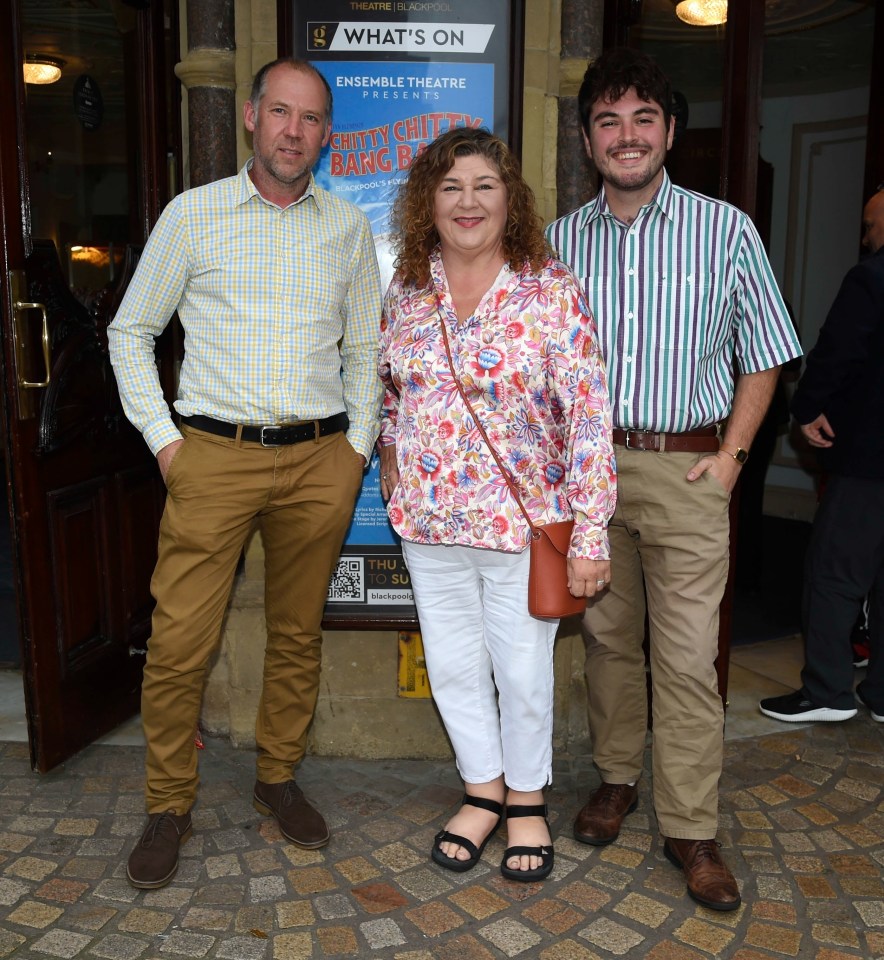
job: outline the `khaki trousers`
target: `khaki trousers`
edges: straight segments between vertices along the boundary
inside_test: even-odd
[[[653,713],[653,795],[658,824],[664,836],[685,839],[711,839],[717,832],[718,788],[722,765],[724,716],[714,667],[718,646],[719,606],[726,582],[729,544],[728,494],[708,472],[692,484],[684,479],[687,472],[703,455],[629,450],[617,445],[618,503],[609,530],[613,573],[609,590],[588,606],[583,622],[586,645],[586,674],[594,761],[606,783],[620,784],[637,781],[642,771],[647,729],[647,691],[643,642],[648,612]]]
[[[363,473],[363,462],[342,433],[294,445],[266,448],[257,443],[240,442],[184,427],[185,440],[167,474],[168,495],[160,529],[158,559],[151,586],[156,602],[142,688],[142,717],[147,747],[146,803],[149,813],[173,810],[182,815],[194,804],[198,783],[195,738],[207,665],[217,647],[235,573],[242,550],[256,520],[261,531],[265,554],[266,653],[256,645],[255,656],[264,655],[263,689],[256,723],[257,777],[268,784],[291,779],[293,766],[304,756],[307,727],[312,719],[318,691],[321,653],[321,621],[329,580],[348,526]]]

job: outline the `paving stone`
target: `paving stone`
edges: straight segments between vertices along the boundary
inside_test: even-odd
[[[529,906],[522,911],[522,917],[529,920],[536,925],[551,933],[559,935],[564,933],[584,921],[584,914],[557,901],[544,899]]]
[[[25,939],[22,935],[0,927],[0,958],[12,957],[21,945],[25,944]]]
[[[355,933],[351,928],[343,926],[332,926],[334,927],[318,928],[317,936],[323,955],[327,957],[357,956],[359,952],[359,945]]]
[[[109,867],[106,862],[99,859],[85,858],[74,855],[68,862],[64,864],[60,872],[65,876],[76,877],[91,880],[97,879],[103,876]]]
[[[734,934],[718,926],[705,921],[691,918],[685,921],[674,932],[674,937],[686,944],[717,956],[734,941]]]
[[[242,936],[221,940],[218,944],[217,948],[212,954],[220,960],[260,960],[267,956],[270,945],[268,941],[254,936],[248,937]]]
[[[30,948],[37,953],[69,960],[82,952],[91,943],[91,938],[85,935],[61,929],[55,929],[40,937]]]
[[[393,919],[385,918],[379,920],[367,921],[360,924],[360,930],[370,948],[374,950],[406,944],[407,940],[399,926]]]
[[[673,912],[672,908],[649,898],[638,894],[629,894],[614,908],[616,912],[644,925],[655,929],[665,922],[669,915]]]
[[[474,885],[451,894],[448,899],[463,911],[478,920],[483,920],[509,907],[509,902],[494,892],[480,885]]]
[[[213,880],[225,876],[240,876],[243,872],[238,856],[234,854],[207,857],[205,861],[205,868],[208,879]]]
[[[420,901],[425,901],[440,897],[452,889],[452,883],[448,880],[448,876],[466,881],[467,874],[457,875],[436,867],[421,867],[414,870],[397,875],[395,879],[398,886],[412,897]],[[472,879],[478,879],[484,872],[480,866],[475,868],[471,871]]]
[[[214,937],[177,930],[174,930],[166,939],[164,944],[160,948],[160,953],[189,957],[205,957],[216,941]]]
[[[884,901],[858,901],[853,905],[865,924],[870,927],[884,927]]]
[[[351,883],[360,883],[374,878],[380,875],[381,871],[376,865],[372,864],[363,856],[357,856],[340,861],[335,864],[335,869],[347,880]]]
[[[374,851],[372,855],[382,866],[394,873],[398,873],[424,864],[426,859],[425,855],[417,853],[405,844],[396,842],[380,848]]]
[[[643,944],[646,938],[632,929],[610,920],[602,918],[593,921],[590,925],[579,931],[578,935],[592,944],[618,956],[624,955]]]
[[[275,875],[266,877],[253,878],[249,880],[249,899],[253,902],[272,902],[286,895],[285,879],[281,876]]]
[[[15,853],[21,853],[29,846],[35,842],[37,838],[34,836],[18,833],[6,832],[0,832],[0,850]]]
[[[154,909],[179,909],[189,903],[194,897],[194,890],[173,886],[169,886],[165,888],[144,892],[143,906]],[[242,902],[242,896],[240,893],[239,900],[233,902]]]
[[[276,922],[282,929],[296,926],[313,925],[316,917],[312,903],[307,900],[289,902],[276,903]]]
[[[65,912],[61,908],[32,901],[24,901],[6,917],[8,923],[35,928],[44,929],[54,923]]]
[[[16,903],[29,892],[30,887],[25,884],[15,880],[4,878],[0,878],[0,906],[10,906]]]
[[[352,889],[352,893],[364,910],[369,913],[385,913],[407,904],[409,902],[394,888],[388,884],[372,884]]]
[[[148,944],[137,939],[116,934],[112,934],[96,942],[90,949],[91,954],[103,960],[137,960],[148,948]]]
[[[273,960],[306,960],[313,957],[314,953],[312,936],[309,932],[300,933],[278,934],[273,938],[272,949]]]
[[[118,925],[119,929],[125,932],[141,933],[151,935],[163,934],[175,920],[174,914],[141,908],[137,908],[128,912]]]
[[[752,922],[749,926],[745,936],[745,943],[755,946],[790,956],[799,956],[802,943],[802,933],[793,928],[789,928]]]
[[[233,929],[237,932],[246,932],[256,936],[268,935],[274,928],[275,910],[270,904],[244,906],[235,912],[233,923]]]
[[[210,931],[224,931],[230,928],[233,922],[233,911],[216,908],[200,907],[190,907],[181,920],[181,926],[186,929]]]
[[[57,862],[42,859],[28,856],[24,856],[11,861],[3,872],[8,876],[31,880],[42,881],[59,867]]]
[[[118,910],[109,907],[90,904],[75,904],[65,909],[65,923],[70,926],[88,931],[96,931],[101,929],[111,920],[118,915]]]
[[[508,957],[514,957],[536,946],[542,942],[542,938],[527,926],[511,918],[504,918],[479,929],[479,935],[487,940]]]
[[[57,878],[53,878],[35,891],[36,895],[44,899],[72,903],[79,899],[90,887],[88,883]]]
[[[823,943],[851,947],[859,949],[860,945],[858,933],[854,928],[844,925],[824,924],[814,923],[811,929],[811,933],[814,940]]]
[[[313,905],[319,917],[325,920],[338,919],[350,916],[355,916],[357,912],[350,898],[342,894],[337,894],[330,896],[322,896],[313,898]]]

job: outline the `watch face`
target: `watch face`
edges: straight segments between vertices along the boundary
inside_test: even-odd
[[[748,457],[748,452],[742,448],[738,448],[736,452],[733,455],[734,459],[741,464],[745,463]]]

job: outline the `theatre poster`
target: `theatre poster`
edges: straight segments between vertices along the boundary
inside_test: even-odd
[[[319,185],[356,203],[371,222],[384,290],[392,277],[393,257],[389,236],[389,213],[395,195],[417,153],[438,135],[456,126],[486,127],[519,149],[521,114],[521,58],[524,11],[521,0],[304,0],[280,5],[280,50],[313,63],[329,82],[334,98],[333,132],[314,174]],[[417,623],[414,603],[398,540],[389,524],[380,492],[377,454],[369,465],[338,566],[331,580],[323,624],[330,628],[400,628]]]

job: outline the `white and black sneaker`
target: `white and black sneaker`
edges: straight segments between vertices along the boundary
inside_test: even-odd
[[[871,717],[875,722],[884,723],[884,712],[880,713],[876,711],[865,697],[859,687],[856,688],[855,693],[858,700],[869,709]]]
[[[819,706],[811,702],[803,688],[783,696],[767,698],[760,701],[759,706],[762,713],[775,719],[787,722],[800,722],[823,721],[831,722],[849,720],[857,714],[857,709],[841,709]]]

